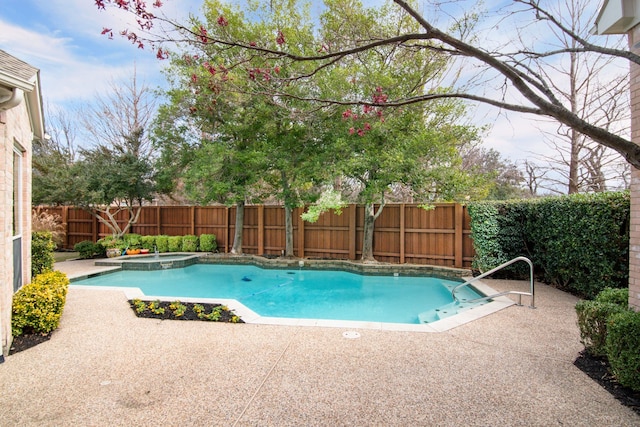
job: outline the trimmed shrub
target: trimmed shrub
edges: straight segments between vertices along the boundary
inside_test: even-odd
[[[124,234],[123,238],[127,246],[131,249],[139,249],[141,246],[141,235],[134,233],[130,233],[125,235]]]
[[[156,236],[142,236],[141,239],[141,244],[142,248],[147,249],[150,251],[154,251],[155,250],[156,242]]]
[[[168,252],[168,240],[169,236],[165,235],[160,235],[156,236],[156,244],[157,248],[160,253],[164,253]]]
[[[100,239],[99,239],[97,243],[101,245],[106,249],[115,248],[122,250],[126,249],[126,244],[123,239],[120,239],[110,235]]]
[[[32,259],[31,272],[33,277],[45,272],[52,271],[54,263],[54,259],[53,252],[55,248],[55,245],[52,239],[52,233],[46,231],[33,232],[31,238],[31,251]]]
[[[613,373],[619,383],[636,391],[640,391],[640,312],[636,312],[630,310],[610,316],[607,326],[606,350],[609,362]]]
[[[601,357],[606,355],[607,323],[609,318],[613,315],[628,311],[628,309],[619,305],[613,303],[587,300],[582,300],[577,303],[575,307],[577,315],[581,341],[584,345],[586,350],[592,355]]]
[[[24,333],[48,333],[58,327],[65,303],[69,281],[66,275],[58,271],[51,271],[37,275],[31,283],[24,286],[13,296],[12,317],[12,335],[18,336]]]
[[[207,252],[213,252],[217,250],[217,245],[216,236],[213,234],[201,234],[199,240],[200,251]]]
[[[84,259],[88,259],[105,254],[106,250],[105,246],[99,243],[95,243],[88,241],[82,241],[74,245],[74,251],[80,252],[79,253],[80,258]]]
[[[198,237],[194,235],[185,235],[182,239],[182,251],[189,252],[196,252],[198,248]]]
[[[182,240],[183,240],[182,236],[169,236],[168,239],[168,251],[171,252],[178,252],[182,251]]]
[[[596,296],[595,301],[606,303],[612,303],[628,309],[629,303],[629,288],[605,288]]]

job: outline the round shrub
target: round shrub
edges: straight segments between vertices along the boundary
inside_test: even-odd
[[[51,271],[37,275],[32,282],[24,286],[13,296],[12,313],[12,336],[18,336],[24,333],[46,333],[50,332],[58,327],[65,303],[69,281],[66,275],[58,271]]]
[[[182,239],[182,251],[189,252],[196,252],[198,248],[198,237],[194,235],[185,235]]]
[[[577,303],[575,307],[578,319],[581,341],[589,353],[595,356],[606,356],[606,341],[608,332],[607,325],[608,319],[613,315],[628,311],[628,309],[619,305],[613,303],[587,300],[582,300]]]
[[[603,302],[608,303],[612,303],[627,308],[629,304],[629,288],[605,288],[596,296],[595,301]]]
[[[130,233],[125,235],[124,234],[123,238],[129,248],[134,249],[139,249],[141,246],[141,235],[134,233]]]
[[[201,234],[199,240],[200,250],[204,252],[214,252],[217,248],[216,236],[213,234]]]
[[[153,251],[155,250],[156,242],[156,236],[142,236],[140,240],[141,240],[141,245],[143,249],[148,249],[149,251]]]
[[[607,327],[608,331],[606,341],[606,349],[609,362],[614,375],[619,383],[636,391],[640,391],[640,312],[636,312],[630,310],[610,316]]]
[[[79,252],[80,258],[85,259],[89,259],[95,256],[104,255],[106,248],[102,244],[96,243],[86,240],[87,241],[82,241],[74,245],[74,251]]]
[[[168,240],[169,236],[165,235],[159,235],[157,236],[156,237],[156,245],[159,252],[162,253],[168,252]]]
[[[122,250],[126,248],[126,244],[123,239],[114,236],[110,235],[100,239],[96,242],[101,245],[106,249],[116,248]]]
[[[55,248],[55,244],[53,241],[51,232],[46,231],[32,232],[31,242],[32,266],[31,265],[32,278],[44,272],[53,270],[54,260],[53,252]]]
[[[182,236],[169,236],[168,239],[168,251],[171,252],[178,252],[182,251],[182,240],[183,240]]]

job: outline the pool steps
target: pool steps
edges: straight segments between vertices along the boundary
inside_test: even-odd
[[[474,305],[467,305],[464,303],[456,302],[452,302],[441,307],[423,312],[418,315],[419,320],[421,324],[429,323],[447,318],[461,313],[474,307]]]

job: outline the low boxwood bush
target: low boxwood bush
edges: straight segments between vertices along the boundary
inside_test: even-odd
[[[156,246],[156,236],[142,236],[140,240],[141,240],[141,245],[143,249],[147,249],[150,251],[154,251]]]
[[[12,336],[17,336],[27,333],[48,333],[58,327],[65,303],[69,281],[66,275],[58,271],[50,271],[35,276],[32,282],[24,286],[13,296],[12,313]]]
[[[114,236],[110,235],[100,239],[96,242],[101,245],[106,249],[115,248],[122,250],[124,250],[127,245],[123,239]]]
[[[132,249],[139,249],[141,246],[141,235],[139,234],[134,233],[124,234],[123,238],[128,247]]]
[[[182,243],[183,237],[181,236],[169,236],[168,239],[168,251],[171,252],[178,252],[182,251]]]
[[[168,240],[169,236],[165,235],[159,235],[157,236],[156,237],[156,245],[159,252],[162,253],[168,252]]]
[[[82,241],[74,245],[74,251],[79,252],[80,258],[84,259],[88,259],[105,254],[106,250],[105,246],[99,243],[95,243],[88,241]]]
[[[33,232],[31,238],[31,253],[32,257],[31,272],[33,277],[45,272],[53,270],[54,260],[53,254],[55,247],[55,245],[53,241],[51,232],[45,231],[39,231],[37,232]]]
[[[605,288],[596,296],[595,301],[606,303],[612,303],[618,305],[622,307],[627,308],[629,304],[629,288]]]
[[[199,242],[200,250],[204,252],[213,252],[217,249],[217,245],[216,236],[213,234],[202,234],[199,238]]]
[[[182,239],[182,251],[189,252],[196,252],[198,248],[198,237],[194,235],[185,235]]]
[[[607,326],[609,318],[613,315],[628,311],[628,308],[609,302],[603,302],[592,300],[582,300],[577,303],[575,307],[577,315],[581,341],[584,344],[586,351],[595,356],[602,357],[607,355],[606,342],[608,330]]]
[[[615,314],[610,317],[607,326],[606,348],[608,359],[613,373],[619,383],[636,391],[640,391],[640,312],[636,312],[630,310]]]

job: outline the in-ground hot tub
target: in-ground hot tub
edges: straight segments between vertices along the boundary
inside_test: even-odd
[[[199,258],[206,253],[164,253],[162,254],[129,255],[119,257],[96,261],[94,265],[101,266],[119,266],[124,270],[130,270],[147,271],[186,267],[197,263]]]

